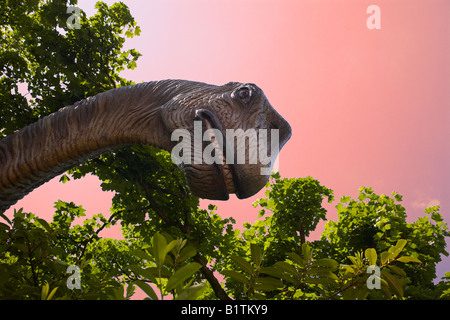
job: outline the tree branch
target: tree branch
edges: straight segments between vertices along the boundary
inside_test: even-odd
[[[232,299],[228,296],[211,270],[208,268],[204,259],[201,255],[197,253],[193,258],[193,259],[201,265],[201,270],[200,268],[202,274],[210,284],[216,296],[221,300],[230,300]],[[147,198],[151,204],[151,208],[162,218],[165,223],[169,225],[173,225],[168,218],[164,213],[151,199],[151,191],[149,186],[144,183],[140,182],[140,183],[144,190]],[[177,226],[184,234],[189,235],[191,230],[190,225],[186,215],[185,220],[185,224],[177,223]],[[188,241],[191,243],[193,241]]]
[[[231,299],[226,293],[213,273],[206,265],[205,261],[201,255],[198,254],[193,257],[194,261],[198,262],[201,266],[201,271],[203,275],[207,280],[210,284],[216,296],[221,300],[231,300]]]
[[[83,244],[83,248],[81,253],[79,257],[77,259],[77,265],[84,255],[86,250],[89,243],[93,240],[94,236],[98,236],[98,235],[106,226],[106,225],[110,224],[112,220],[119,212],[115,212],[109,217],[108,221],[103,224],[98,230],[96,230],[95,234],[92,234],[90,238],[86,240]]]

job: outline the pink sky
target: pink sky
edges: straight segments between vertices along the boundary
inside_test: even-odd
[[[135,48],[143,54],[136,70],[123,72],[123,76],[137,82],[173,78],[189,79],[216,84],[223,84],[230,81],[253,82],[262,88],[273,106],[292,125],[293,135],[280,154],[280,174],[285,177],[299,177],[312,176],[334,190],[337,200],[344,194],[356,197],[360,186],[372,186],[377,194],[389,194],[394,190],[402,194],[410,223],[423,215],[424,207],[439,204],[446,222],[450,223],[450,173],[448,166],[450,159],[449,135],[450,131],[450,37],[449,19],[450,2],[446,0],[363,1],[301,0],[280,1],[244,0],[210,1],[125,0],[142,31],[141,36],[126,41],[127,48]],[[99,212],[108,213],[112,194],[101,192],[98,180],[92,177],[62,185],[55,179],[31,193],[15,206],[48,218],[53,214],[53,202],[60,199],[83,205],[89,215]],[[218,205],[218,213],[225,217],[232,216],[237,219],[237,226],[257,220],[257,210],[250,206],[264,191],[249,199],[239,200],[233,196],[228,202],[201,201],[203,206],[213,202]],[[381,10],[381,30],[369,30],[366,25],[368,5],[377,4]],[[78,5],[91,16],[94,1],[81,0]],[[445,258],[438,268],[438,277],[450,269],[450,259]],[[335,210],[331,205],[327,218],[336,220]],[[102,236],[116,236],[118,230],[106,230]],[[312,238],[321,235],[322,223]]]

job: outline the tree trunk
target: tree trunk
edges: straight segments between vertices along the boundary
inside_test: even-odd
[[[299,220],[299,229],[301,244],[303,245],[305,242],[306,241],[305,236],[305,229],[301,220]]]

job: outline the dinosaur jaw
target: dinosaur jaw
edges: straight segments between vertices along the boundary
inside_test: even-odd
[[[236,186],[234,182],[234,178],[233,174],[232,169],[229,164],[224,163],[223,165],[222,163],[222,174],[227,191],[229,194],[234,193],[236,193]]]
[[[226,147],[225,149],[226,142],[225,135],[220,122],[213,112],[205,109],[198,109],[195,113],[195,119],[202,121],[204,130],[202,133],[207,132],[209,140],[214,149],[215,155],[218,160],[207,166],[213,167],[209,175],[213,175],[212,179],[216,181],[215,192],[214,192],[216,200],[229,200],[229,194],[238,193],[238,180],[234,170],[234,165],[226,163]],[[218,129],[224,139],[217,139],[210,129]]]

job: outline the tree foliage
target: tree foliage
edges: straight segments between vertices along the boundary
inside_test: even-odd
[[[449,234],[438,207],[427,208],[424,216],[412,223],[406,223],[406,212],[400,194],[378,195],[370,188],[362,187],[356,200],[344,195],[336,206],[338,221],[328,221],[320,240],[307,241],[321,220],[327,220],[323,201],[334,202],[334,192],[313,178],[283,178],[278,174],[273,175],[267,185],[265,196],[253,204],[260,209],[258,219],[239,228],[233,218],[223,219],[217,212],[218,208],[212,205],[205,209],[199,208],[199,199],[190,193],[183,174],[171,161],[169,153],[149,146],[133,145],[97,157],[71,170],[60,178],[62,183],[94,173],[102,182],[101,189],[115,192],[110,212],[87,217],[82,205],[55,199],[55,211],[51,222],[16,208],[13,217],[0,216],[0,299],[132,299],[138,287],[149,299],[449,299],[449,274],[436,285],[436,266],[445,252],[445,238]],[[9,0],[1,2],[0,27],[1,36],[0,59],[0,136],[7,135],[66,105],[108,89],[133,83],[120,77],[119,72],[125,68],[133,69],[140,54],[134,49],[123,51],[125,37],[139,35],[139,29],[125,4],[119,3],[109,6],[99,1],[96,6],[98,12],[90,18],[81,12],[81,28],[73,29],[67,28],[67,7],[77,3],[72,0],[39,1],[34,0],[20,1]],[[102,231],[120,222],[123,239],[102,238]],[[79,277],[71,271],[71,265],[79,270]],[[79,279],[79,288],[72,286],[74,280]]]
[[[377,195],[371,188],[361,187],[358,199],[352,199],[346,195],[342,197],[336,207],[338,214],[338,222],[331,221],[326,224],[322,238],[324,246],[320,248],[325,256],[330,255],[342,259],[346,256],[369,247],[379,250],[385,250],[401,239],[407,239],[408,243],[404,252],[424,262],[419,266],[415,264],[404,268],[412,281],[409,292],[418,298],[433,298],[434,281],[436,277],[436,264],[441,261],[441,255],[447,256],[445,238],[449,235],[446,224],[439,212],[439,206],[431,206],[424,211],[426,215],[411,223],[406,222],[406,210],[401,204],[402,196],[393,191],[392,197],[385,195]]]
[[[85,98],[115,87],[132,84],[132,82],[120,77],[118,73],[126,68],[134,68],[140,54],[134,49],[122,50],[125,38],[140,34],[140,30],[124,3],[116,3],[109,7],[104,2],[96,2],[97,13],[89,18],[81,11],[81,28],[68,29],[67,21],[70,16],[67,12],[67,8],[76,4],[76,0],[41,1],[37,0],[7,0],[0,3],[0,75],[0,97],[2,105],[0,112],[0,137],[7,135],[63,107]]]

